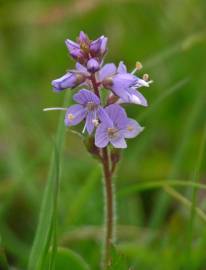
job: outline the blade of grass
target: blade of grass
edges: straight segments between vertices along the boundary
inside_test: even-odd
[[[186,257],[189,258],[185,261],[186,265],[186,269],[189,269],[189,267],[192,262],[191,263],[192,257],[192,248],[193,232],[194,228],[195,218],[196,211],[195,211],[197,200],[197,189],[193,188],[192,193],[192,205],[190,214],[190,218],[188,226],[188,243],[186,246]],[[202,138],[200,145],[199,151],[195,168],[194,172],[193,179],[194,184],[198,184],[197,182],[200,176],[200,171],[203,158],[203,154],[205,149],[206,141],[206,124],[205,126]]]
[[[161,181],[163,180],[159,181],[154,181],[143,183],[139,183],[135,185],[133,185],[127,188],[124,188],[117,193],[118,196],[123,197],[128,195],[134,192],[140,191],[144,191],[150,189],[159,188],[163,188],[165,192],[166,192],[173,197],[179,201],[184,205],[190,209],[192,209],[192,202],[179,193],[174,189],[170,186],[181,186],[192,187],[196,190],[197,189],[202,189],[206,190],[206,185],[192,182],[192,181],[174,180],[169,180]],[[206,222],[206,215],[200,208],[195,206],[194,209],[195,213],[204,221]]]
[[[52,232],[54,228],[55,203],[57,199],[58,174],[58,169],[59,157],[57,160],[57,154],[55,150],[51,160],[48,179],[43,197],[42,205],[41,207],[38,225],[37,230],[34,241],[31,251],[29,261],[28,270],[44,270],[43,266],[46,260],[52,236]],[[63,118],[63,111],[60,116],[58,128],[55,140],[56,142],[56,147],[58,150],[60,156],[62,151],[64,140],[65,134],[65,130]],[[64,106],[68,105],[68,96],[66,96],[64,102]]]
[[[168,178],[176,178],[186,149],[189,143],[194,130],[196,121],[198,117],[204,108],[205,93],[204,91],[200,91],[200,93],[197,97],[190,114],[189,115],[186,124],[182,133],[182,138],[174,157],[173,167],[170,173]],[[150,221],[150,226],[154,228],[157,228],[162,222],[163,221],[171,201],[170,197],[166,196],[168,195],[164,193],[159,193],[155,204],[153,210]]]
[[[168,186],[163,190],[165,191],[175,199],[181,203],[189,209],[191,210],[192,208],[192,202],[185,197],[174,189]],[[194,210],[199,217],[205,222],[206,222],[206,213],[200,209],[201,208],[195,206]]]
[[[206,186],[205,184],[201,184],[190,181],[182,180],[162,180],[158,181],[150,181],[138,182],[138,184],[132,185],[128,187],[124,188],[117,193],[118,196],[123,197],[131,194],[135,192],[144,191],[150,189],[158,188],[162,188],[166,186],[170,186],[187,187],[191,187],[195,189],[195,190],[199,189],[203,189],[206,190]]]
[[[75,221],[76,223],[78,217],[80,216],[81,212],[84,208],[85,203],[89,200],[91,194],[96,186],[96,184],[98,180],[100,177],[100,170],[99,165],[94,171],[93,170],[87,179],[86,179],[85,183],[77,194],[73,202],[71,202],[68,213],[67,224],[75,224]]]
[[[146,117],[150,115],[151,115],[156,108],[158,108],[159,104],[163,101],[168,97],[174,93],[179,90],[189,82],[189,78],[184,78],[176,83],[170,87],[169,88],[168,90],[164,91],[163,92],[155,101],[151,106],[146,109],[148,110],[146,110],[139,115],[138,120],[142,120]]]

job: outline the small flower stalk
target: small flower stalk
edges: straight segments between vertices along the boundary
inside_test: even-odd
[[[106,211],[105,216],[105,239],[104,250],[103,269],[107,269],[111,261],[110,251],[114,241],[114,205],[113,182],[112,178],[116,167],[120,159],[120,150],[127,147],[127,139],[133,138],[139,135],[145,129],[136,121],[128,116],[125,109],[128,104],[140,105],[146,107],[148,104],[146,99],[140,91],[141,87],[149,87],[152,81],[149,78],[148,74],[144,74],[142,78],[135,75],[142,67],[141,63],[137,61],[135,69],[131,72],[128,71],[122,60],[117,66],[113,63],[104,64],[104,59],[108,49],[107,46],[108,39],[103,36],[91,41],[84,32],[80,32],[76,42],[69,39],[65,41],[69,53],[76,63],[75,68],[70,70],[61,77],[52,81],[53,90],[56,92],[61,92],[66,89],[76,90],[73,96],[74,104],[67,108],[46,108],[45,111],[54,110],[65,110],[65,125],[68,127],[76,126],[83,122],[82,131],[88,152],[100,161],[103,168],[105,192],[105,207]]]

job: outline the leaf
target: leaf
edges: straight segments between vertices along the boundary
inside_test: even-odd
[[[111,250],[111,254],[112,258],[111,261],[111,265],[108,266],[107,270],[125,270],[130,269],[127,265],[126,257],[121,254],[116,250],[115,246],[112,246]]]
[[[56,216],[57,200],[59,181],[59,157],[62,150],[64,140],[65,128],[64,129],[63,113],[60,114],[59,124],[55,140],[55,147],[51,161],[50,165],[50,169],[45,191],[43,197],[40,213],[38,226],[33,245],[31,251],[29,261],[28,270],[45,270],[45,266],[46,260],[51,243],[53,243],[52,250],[53,248],[53,255],[50,262],[50,268],[51,270],[54,264],[53,260],[55,257],[55,238],[56,222]],[[64,103],[68,100],[66,95]]]
[[[56,254],[55,267],[54,269],[57,270],[89,270],[89,267],[82,257],[80,255],[69,249],[59,247],[57,250]],[[49,262],[47,262],[47,266],[46,269],[48,269],[48,266]],[[49,256],[50,258],[52,255],[52,253],[50,253]]]
[[[8,270],[8,268],[9,270],[8,265],[5,253],[2,247],[0,247],[0,269],[3,270]]]

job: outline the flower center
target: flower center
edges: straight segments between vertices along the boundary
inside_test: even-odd
[[[110,138],[114,138],[118,137],[118,129],[114,128],[109,128],[107,129],[108,133],[108,134]]]
[[[93,111],[97,109],[98,105],[93,102],[88,102],[86,106],[86,107],[88,110],[89,111]]]
[[[67,117],[69,121],[71,121],[75,118],[73,114],[71,113],[69,113]]]
[[[127,130],[131,132],[131,130],[132,132],[134,128],[130,125],[128,125],[127,128]]]

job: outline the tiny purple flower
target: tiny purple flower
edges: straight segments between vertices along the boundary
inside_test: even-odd
[[[106,114],[105,115],[102,119],[101,123],[97,128],[95,136],[95,144],[97,147],[104,148],[110,143],[116,148],[126,148],[127,146],[125,139],[126,138],[132,138],[138,135],[143,129],[135,120],[127,118],[127,116],[125,110],[120,106],[116,104],[108,105],[105,109]]]
[[[73,97],[73,98],[78,104],[73,105],[69,107],[66,113],[65,120],[65,124],[68,126],[73,126],[79,124],[82,120],[86,118],[86,121],[84,129],[86,128],[89,134],[93,133],[94,128],[98,123],[98,119],[100,119],[102,114],[102,110],[103,110],[100,105],[100,100],[95,94],[88,90],[84,89],[83,89],[76,93]]]
[[[126,66],[121,62],[120,61],[118,68],[116,69],[115,65],[111,64],[108,64],[104,66],[103,67],[99,72],[99,78],[105,88],[107,88],[111,89],[114,93],[116,95],[120,98],[119,103],[133,103],[138,104],[143,106],[147,106],[147,102],[143,95],[139,92],[136,89],[142,86],[149,86],[149,83],[137,77],[132,74],[127,72]]]

